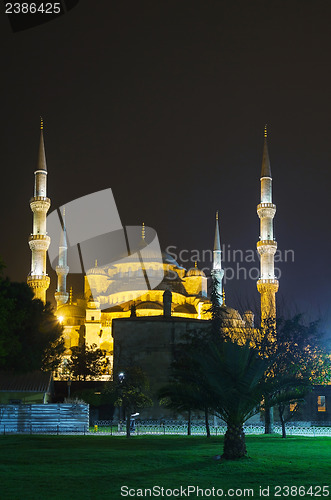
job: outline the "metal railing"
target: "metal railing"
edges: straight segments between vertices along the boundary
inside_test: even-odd
[[[51,426],[43,425],[29,425],[20,427],[8,425],[0,425],[0,435],[18,434],[63,435],[95,435],[124,436],[126,433],[126,427],[125,422],[99,420],[95,422],[94,426],[88,427],[85,425],[81,425],[66,427],[62,425]],[[188,434],[188,427],[187,422],[183,421],[174,422],[172,421],[166,421],[162,422],[137,422],[131,428],[132,435],[148,435],[152,436],[173,435],[183,436]],[[331,426],[320,426],[314,425],[310,426],[290,425],[286,425],[286,432],[288,436],[323,437],[331,437]],[[259,435],[264,434],[264,425],[244,425],[244,431],[246,435]],[[190,434],[193,436],[206,436],[206,428],[204,424],[192,422]],[[210,425],[210,434],[213,436],[221,436],[225,434],[227,428],[226,425]],[[275,424],[273,432],[276,434],[282,434],[281,426]]]
[[[188,431],[188,426],[187,422],[181,421],[166,421],[160,422],[146,421],[137,421],[131,432],[136,435],[187,435]],[[286,425],[286,431],[288,435],[307,436],[324,436],[331,437],[331,426],[318,426],[314,425],[310,426],[290,425]],[[126,431],[125,422],[121,424],[117,421],[100,421],[95,421],[94,433],[98,433],[116,435],[124,435]],[[251,425],[244,425],[244,431],[246,435],[255,435],[264,434],[265,430],[263,425]],[[192,435],[201,436],[206,435],[206,428],[205,424],[192,422],[190,433]],[[227,427],[225,423],[220,425],[209,424],[210,434],[214,436],[224,435],[226,431]],[[274,425],[273,433],[282,434],[282,429],[280,425]]]

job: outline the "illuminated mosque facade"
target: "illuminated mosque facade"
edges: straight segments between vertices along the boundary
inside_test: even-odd
[[[136,254],[121,261],[102,266],[97,264],[86,272],[82,298],[73,299],[72,290],[67,290],[67,276],[70,271],[67,261],[67,239],[65,223],[65,213],[62,213],[63,221],[61,238],[59,242],[58,263],[56,267],[57,279],[57,287],[55,295],[57,306],[56,314],[63,325],[63,334],[66,348],[65,357],[70,356],[72,347],[84,342],[89,345],[95,344],[106,351],[112,365],[113,348],[112,323],[114,319],[125,318],[163,316],[167,296],[171,291],[170,313],[173,318],[181,318],[189,320],[207,320],[211,318],[211,303],[207,294],[207,276],[196,266],[188,270],[178,264],[171,255],[163,252],[161,259],[156,257],[153,251],[149,252],[145,240],[145,227],[142,225],[140,247],[145,250],[144,265],[146,269],[141,269],[141,263]],[[267,136],[265,132],[261,179],[261,202],[256,209],[260,220],[260,238],[257,244],[257,248],[260,255],[260,278],[256,284],[261,297],[261,317],[275,316],[275,294],[279,288],[274,272],[274,257],[277,246],[273,236],[273,219],[277,208],[272,202],[272,182],[267,143]],[[33,231],[29,238],[29,245],[32,253],[31,268],[27,281],[35,296],[45,302],[50,280],[46,268],[46,254],[50,244],[50,238],[47,233],[46,223],[47,213],[50,207],[50,200],[47,196],[47,170],[43,131],[43,123],[41,129],[38,163],[35,173],[34,195],[30,202],[30,206],[33,213]],[[252,311],[246,311],[242,316],[234,309],[225,306],[222,260],[218,215],[217,213],[211,275],[218,287],[219,304],[227,313],[226,317],[228,325],[238,330],[254,327],[254,317]],[[153,289],[139,288],[143,272],[150,275],[159,273],[163,280]]]

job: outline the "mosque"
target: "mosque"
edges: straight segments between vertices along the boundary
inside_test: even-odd
[[[140,251],[106,265],[95,265],[86,271],[82,298],[74,299],[72,291],[67,290],[66,279],[70,270],[67,257],[68,251],[65,216],[62,212],[62,232],[59,244],[57,272],[57,289],[55,295],[57,306],[56,314],[64,329],[63,333],[66,347],[65,358],[71,355],[71,348],[85,341],[89,345],[95,344],[106,351],[112,366],[114,351],[112,329],[113,321],[122,318],[156,317],[164,315],[164,293],[171,292],[170,314],[172,318],[203,321],[211,318],[210,308],[211,304],[207,292],[207,276],[196,266],[187,270],[177,263],[172,256],[164,252],[160,255],[148,246],[146,239],[146,227],[142,225],[140,240],[137,246]],[[277,208],[272,202],[272,181],[267,142],[267,133],[265,129],[261,179],[261,202],[256,209],[260,220],[260,238],[257,244],[257,248],[260,255],[260,278],[257,283],[257,288],[261,296],[261,318],[275,317],[275,295],[279,286],[274,273],[274,256],[278,245],[273,236],[273,219]],[[29,238],[29,245],[32,253],[31,268],[27,281],[35,296],[45,302],[50,280],[46,268],[46,254],[51,241],[46,228],[47,214],[51,203],[47,195],[47,170],[43,131],[43,122],[41,122],[39,152],[37,168],[35,172],[34,194],[29,204],[33,213],[33,231]],[[216,222],[213,255],[212,278],[217,278],[219,303],[226,310],[228,326],[237,329],[253,328],[254,318],[252,311],[247,311],[241,316],[238,311],[225,305],[222,262],[218,214],[216,214]],[[146,284],[142,277],[160,276],[158,286],[146,288]],[[141,254],[145,255],[142,267]]]
[[[174,355],[174,348],[187,332],[205,331],[209,325],[211,303],[207,291],[207,275],[196,266],[187,270],[177,263],[172,256],[150,245],[147,228],[143,225],[136,243],[135,251],[111,260],[107,265],[96,262],[86,270],[84,277],[84,287],[75,300],[71,288],[68,293],[66,281],[71,263],[67,235],[65,213],[58,210],[61,225],[58,239],[51,234],[54,241],[59,245],[56,269],[57,283],[55,298],[57,304],[56,315],[62,324],[65,343],[64,366],[71,353],[71,348],[84,342],[89,345],[95,344],[106,351],[109,361],[109,370],[102,379],[109,379],[130,363],[142,367],[151,382],[151,388],[155,391],[167,382],[167,374]],[[260,220],[260,236],[256,246],[260,257],[260,276],[257,282],[257,288],[261,298],[261,321],[276,317],[276,302],[275,297],[279,285],[275,276],[274,259],[277,247],[273,231],[273,221],[276,211],[272,198],[272,179],[267,142],[267,131],[265,127],[261,177],[261,200],[257,207],[257,213]],[[48,213],[51,203],[47,195],[47,170],[42,121],[37,168],[34,173],[34,192],[30,205],[33,215],[33,229],[28,241],[32,255],[30,272],[26,280],[35,296],[45,302],[50,282],[46,267],[46,255],[52,239],[47,231]],[[249,310],[242,314],[225,304],[222,261],[218,215],[216,221],[211,277],[217,285],[218,302],[225,314],[225,328],[230,328],[234,335],[250,336],[254,327],[254,314]],[[307,408],[304,419],[311,421],[328,421],[330,417],[330,386],[315,386],[313,392],[307,396]],[[160,418],[160,408],[155,399],[153,408],[148,410],[148,417]]]

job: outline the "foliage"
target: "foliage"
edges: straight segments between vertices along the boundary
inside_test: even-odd
[[[109,381],[104,383],[100,388],[96,389],[96,388],[81,390],[76,390],[73,395],[73,397],[78,398],[89,404],[93,406],[110,405],[113,407],[115,405],[116,395],[113,389],[113,385],[114,385],[113,381]]]
[[[262,358],[256,350],[252,348],[248,344],[241,346],[234,342],[228,341],[215,345],[211,345],[209,349],[200,360],[201,367],[205,375],[206,384],[205,389],[211,393],[211,398],[214,402],[214,408],[224,421],[228,424],[241,425],[249,418],[257,412],[265,389],[263,382],[263,378],[267,365],[267,360]]]
[[[109,387],[109,392],[113,393],[115,397],[115,405],[123,409],[126,419],[126,427],[127,437],[130,437],[130,420],[131,414],[135,413],[139,408],[143,408],[152,405],[152,401],[149,395],[149,382],[147,377],[140,367],[134,366],[124,367],[122,371],[123,376],[114,378],[114,382]]]
[[[83,381],[95,379],[107,373],[109,366],[109,361],[106,355],[106,351],[98,348],[96,344],[88,345],[85,342],[80,345],[72,347],[71,348],[72,353],[66,366],[66,370],[74,380],[81,380]]]
[[[38,299],[33,299],[33,293],[28,284],[12,282],[0,275],[0,369],[26,372],[36,370],[53,370],[61,363],[61,356],[64,351],[64,344],[62,338],[62,329],[55,316],[49,303],[44,304]]]
[[[176,349],[176,356],[171,365],[171,378],[170,383],[160,389],[158,395],[160,404],[177,412],[188,412],[188,434],[190,431],[190,415],[192,410],[201,410],[205,413],[206,431],[207,436],[210,435],[208,419],[208,414],[213,406],[213,402],[210,399],[210,394],[204,390],[203,384],[204,376],[198,361],[197,362],[198,353],[204,352],[211,340],[212,331],[202,332],[197,331],[192,334],[188,334],[185,338],[183,343],[177,344]]]
[[[229,321],[227,308],[219,305],[218,284],[217,279],[214,275],[211,294],[211,300],[212,304],[210,310],[212,317],[210,330],[203,334],[196,333],[186,338],[186,342],[179,346],[176,359],[172,365],[172,372],[173,382],[161,390],[159,394],[159,398],[166,398],[167,406],[178,410],[187,409],[200,409],[204,411],[206,416],[206,426],[208,421],[208,413],[218,414],[228,425],[223,456],[227,458],[237,458],[246,455],[245,438],[242,428],[245,421],[259,410],[264,391],[263,380],[268,361],[255,349],[250,345],[251,341],[244,338],[242,332],[238,332]]]
[[[305,378],[310,385],[323,384],[331,380],[331,366],[329,354],[325,350],[322,343],[323,334],[319,327],[319,322],[316,321],[304,324],[302,315],[297,315],[292,318],[279,320],[277,324],[276,341],[275,351],[276,355],[275,365],[271,368],[271,372],[277,375],[289,373],[297,379]]]
[[[290,403],[299,403],[315,384],[325,384],[331,380],[331,363],[330,356],[323,346],[323,334],[319,328],[318,321],[304,323],[302,315],[299,314],[287,319],[282,318],[277,321],[277,329],[274,328],[275,321],[270,321],[261,340],[259,351],[270,358],[270,365],[265,375],[266,383],[265,407],[278,406],[279,414],[283,429],[283,437],[286,437],[285,422],[288,418],[284,418],[285,411]]]
[[[225,329],[224,331],[224,326],[228,317],[228,313],[226,308],[224,305],[220,306],[221,301],[221,297],[218,291],[219,289],[219,281],[215,273],[212,277],[210,296],[211,304],[210,308],[206,311],[211,314],[211,324],[210,337],[214,342],[218,342],[220,337],[224,338],[229,337]]]

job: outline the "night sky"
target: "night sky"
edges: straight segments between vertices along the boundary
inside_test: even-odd
[[[331,329],[330,249],[331,243],[329,216],[331,144],[330,139],[331,93],[331,2],[298,0],[284,1],[109,0],[102,2],[80,0],[77,6],[58,19],[34,28],[14,33],[2,9],[0,17],[2,103],[1,108],[1,254],[7,266],[7,274],[14,280],[24,281],[30,269],[30,252],[27,242],[33,224],[28,201],[33,194],[33,173],[36,166],[39,140],[39,116],[43,115],[48,172],[48,192],[54,209],[78,197],[110,187],[113,191],[123,225],[140,225],[143,221],[157,231],[163,250],[170,245],[180,250],[209,249],[213,246],[215,210],[220,210],[221,242],[232,249],[255,250],[259,234],[259,222],[256,212],[259,196],[264,124],[268,122],[268,140],[274,190],[272,196],[276,205],[275,232],[279,250],[294,250],[294,262],[276,264],[282,271],[277,299],[290,309],[308,312],[311,318],[321,317],[327,330]],[[259,301],[255,280],[244,280],[242,271],[240,278],[226,282],[227,305],[246,307]],[[260,266],[257,257],[254,263],[239,264],[249,269]],[[223,266],[236,268],[236,263],[226,261]],[[211,266],[208,261],[198,263],[200,267]],[[181,262],[187,268],[194,263]]]

